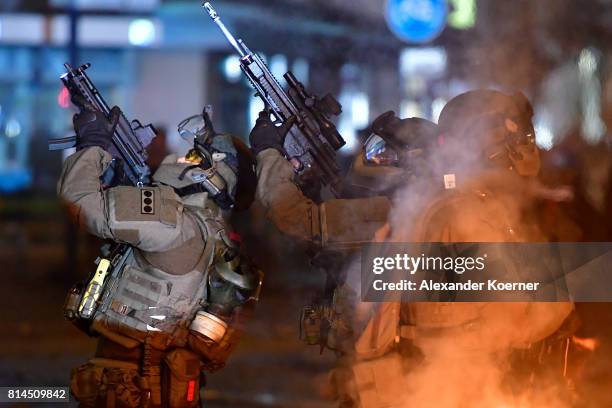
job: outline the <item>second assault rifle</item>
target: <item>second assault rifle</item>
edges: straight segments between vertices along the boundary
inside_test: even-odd
[[[121,114],[112,139],[112,145],[107,149],[113,158],[111,164],[102,177],[102,183],[108,186],[121,185],[130,185],[142,187],[150,184],[150,170],[146,162],[147,158],[146,148],[157,135],[152,125],[143,126],[137,119],[130,122]],[[112,280],[116,281],[126,260],[132,252],[132,246],[120,243],[110,243],[103,245],[101,257],[97,261],[97,269],[84,284],[79,283],[73,287],[68,296],[64,308],[64,315],[81,329],[89,334],[89,325],[96,309],[104,296],[106,285]],[[82,110],[100,111],[108,117],[111,110],[85,71],[91,64],[86,64],[74,70],[69,64],[65,64],[67,71],[60,78],[70,95],[72,102]],[[77,136],[51,140],[49,144],[50,150],[61,150],[74,147],[77,143]]]
[[[337,100],[329,94],[320,99],[309,94],[304,87],[290,71],[283,75],[289,87],[286,93],[260,56],[250,50],[241,39],[236,39],[222,22],[218,14],[209,2],[204,2],[203,6],[240,57],[240,67],[267,108],[271,110],[278,124],[283,124],[293,116],[296,120],[284,142],[284,150],[299,177],[300,184],[305,185],[312,183],[330,186],[332,192],[338,196],[340,188],[340,169],[336,161],[335,152],[345,145],[345,141],[329,118],[330,115],[336,116],[341,113],[341,106]]]
[[[150,145],[156,134],[154,127],[150,125],[144,126],[137,120],[130,121],[121,113],[109,151],[113,158],[110,173],[104,176],[105,184],[127,184],[141,187],[150,183],[150,169],[146,163],[147,157],[146,147]],[[91,64],[86,64],[74,70],[69,64],[64,64],[67,72],[60,77],[62,82],[70,94],[72,101],[81,109],[99,111],[108,116],[110,112],[110,108],[84,70],[89,68]],[[75,136],[51,140],[49,144],[51,150],[60,150],[74,147],[77,141]]]

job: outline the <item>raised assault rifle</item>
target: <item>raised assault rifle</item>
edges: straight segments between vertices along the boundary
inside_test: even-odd
[[[203,6],[240,57],[240,67],[260,97],[276,119],[277,124],[284,124],[290,117],[295,117],[295,122],[285,140],[284,149],[287,157],[293,165],[296,172],[299,176],[298,181],[301,186],[310,189],[312,183],[330,186],[332,192],[338,196],[341,189],[340,170],[334,153],[346,144],[329,117],[340,115],[342,109],[338,101],[330,93],[320,99],[307,93],[303,84],[299,82],[290,71],[283,75],[289,87],[287,93],[282,87],[259,55],[251,51],[241,39],[236,39],[223,23],[210,2],[204,2]]]
[[[113,158],[110,173],[105,174],[104,178],[105,184],[127,184],[141,187],[150,183],[150,170],[146,162],[147,158],[146,148],[152,141],[157,133],[152,125],[143,126],[138,120],[130,121],[121,113],[109,151]],[[108,116],[110,112],[110,108],[84,70],[89,68],[91,64],[86,64],[74,70],[67,62],[66,65],[67,72],[60,77],[61,81],[69,92],[73,103],[84,105],[78,108],[99,111]],[[76,136],[51,140],[49,144],[50,150],[62,150],[76,146]]]

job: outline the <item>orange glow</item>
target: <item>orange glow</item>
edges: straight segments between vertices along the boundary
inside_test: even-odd
[[[576,336],[572,336],[572,341],[578,346],[586,350],[593,351],[597,349],[599,345],[599,341],[597,339],[593,338],[581,338]]]

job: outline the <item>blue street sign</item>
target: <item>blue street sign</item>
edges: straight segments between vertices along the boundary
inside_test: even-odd
[[[425,43],[433,40],[442,32],[446,25],[446,19],[448,11],[447,0],[387,0],[386,13],[386,18],[388,26],[396,36],[405,41],[415,43]]]

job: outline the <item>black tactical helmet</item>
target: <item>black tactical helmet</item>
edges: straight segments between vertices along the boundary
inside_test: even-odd
[[[535,143],[535,131],[532,123],[533,109],[527,98],[520,92],[510,95],[498,91],[488,90],[473,90],[460,95],[450,100],[441,112],[439,120],[439,128],[444,138],[463,146],[467,149],[481,152],[486,162],[512,169],[522,176],[535,176],[539,171],[540,166],[539,151]]]
[[[364,143],[364,147],[360,155],[355,158],[349,176],[349,180],[352,184],[366,188],[374,192],[382,193],[389,192],[403,183],[409,182],[411,177],[417,177],[425,171],[426,159],[436,142],[439,133],[437,124],[421,118],[399,119],[393,111],[388,111],[375,119],[369,129],[369,134]]]

